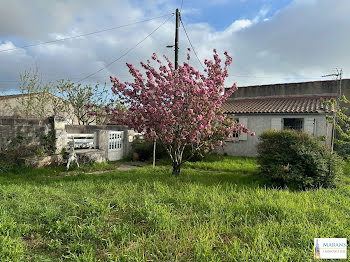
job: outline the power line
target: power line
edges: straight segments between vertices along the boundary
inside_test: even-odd
[[[48,77],[48,76],[44,74],[40,76],[43,81],[58,81],[63,79],[70,80],[77,80],[81,78],[81,76],[64,76],[52,77]],[[5,80],[7,79],[3,80],[0,79],[0,83],[19,83],[22,81],[18,80]],[[93,78],[98,79],[103,79],[103,78],[109,81],[109,75],[105,75],[107,76],[96,76]],[[118,74],[118,76],[123,77],[129,77],[132,75],[128,74]]]
[[[169,20],[174,14],[170,14],[172,15],[163,22],[156,28],[144,38],[136,44],[136,45],[129,49],[124,53],[120,56],[114,60],[107,64],[102,68],[93,73],[92,73],[87,76],[83,78],[76,82],[78,83],[98,73],[102,71],[114,63],[118,61],[129,53],[133,50],[139,45],[143,42],[155,32]]]
[[[122,28],[134,25],[141,23],[150,21],[164,17],[165,17],[171,14],[167,14],[165,15],[164,15],[136,22],[119,26],[101,30],[87,33],[79,35],[53,40],[48,41],[39,43],[37,44],[33,44],[19,47],[6,49],[4,50],[0,50],[0,53],[3,52],[11,51],[20,49],[32,47],[46,44],[50,44],[53,43],[67,40],[82,37],[87,36],[104,32]]]
[[[184,30],[186,36],[195,55],[201,66],[202,66],[203,70],[205,69],[203,65],[198,57],[198,56],[194,48],[190,39],[188,35],[185,27],[182,21],[182,19],[180,19],[182,26]]]
[[[184,0],[181,0],[180,12],[181,12],[183,5]]]
[[[282,75],[276,76],[271,76],[273,75],[267,76],[269,75],[263,76],[245,75],[228,75],[231,77],[250,78],[272,79],[277,78],[281,78],[290,80],[297,79],[303,80],[308,79],[312,79],[316,80],[316,79],[321,81],[321,78],[319,77],[292,77],[290,76],[286,77]],[[64,79],[71,79],[69,80],[79,79],[79,77],[75,76],[67,77],[64,76],[60,77],[56,77],[57,80]],[[12,82],[17,83],[15,82],[20,82],[20,80],[0,80],[0,82],[7,82],[11,83]],[[109,78],[109,76],[98,76],[94,78]],[[124,75],[117,74],[120,76],[126,77],[131,76],[128,74],[122,74]],[[55,79],[50,79],[53,80]]]
[[[290,77],[292,76],[284,77],[283,75],[271,76],[273,75],[269,76],[268,75],[266,76],[262,76],[246,75],[229,75],[230,77],[234,77],[251,78],[258,78],[267,79],[276,78],[293,79],[320,79],[320,77]]]

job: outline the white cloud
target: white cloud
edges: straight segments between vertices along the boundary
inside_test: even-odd
[[[189,35],[201,60],[212,57],[212,48],[217,48],[219,52],[229,51],[234,60],[230,70],[229,84],[235,81],[240,85],[255,84],[309,80],[329,72],[336,67],[343,67],[346,77],[350,72],[350,61],[347,55],[350,44],[350,36],[346,33],[350,25],[350,17],[347,12],[350,8],[350,0],[339,0],[336,5],[333,0],[310,0],[306,1],[296,0],[292,4],[271,17],[265,19],[268,9],[264,8],[257,13],[256,19],[248,20],[241,19],[235,21],[224,30],[218,31],[207,23],[188,24],[184,21]],[[0,50],[15,47],[14,42],[7,39],[24,39],[24,45],[39,42],[36,40],[51,40],[125,24],[166,13],[166,10],[173,10],[172,3],[163,0],[142,2],[136,6],[134,2],[106,0],[102,2],[76,0],[56,1],[53,5],[51,1],[38,0],[27,2],[15,0],[5,2],[0,11]],[[81,38],[7,52],[0,52],[0,84],[0,89],[9,89],[17,86],[13,84],[1,82],[5,79],[18,79],[18,74],[24,70],[37,65],[47,79],[71,77],[76,80],[96,71],[120,56],[155,29],[164,19],[159,19],[129,27]],[[90,83],[108,81],[108,75],[119,75],[122,80],[127,80],[129,76],[124,62],[131,62],[137,65],[140,60],[145,61],[155,51],[159,54],[166,54],[173,60],[173,50],[165,47],[174,43],[174,19],[171,20],[133,51],[108,68],[89,79]],[[182,28],[180,34],[180,61],[185,61],[186,49],[189,45]],[[200,68],[193,54],[191,63]],[[152,2],[158,11],[152,11]],[[16,46],[21,46],[20,41]]]
[[[251,21],[247,19],[242,19],[244,20],[237,20],[232,23],[226,31],[228,31],[232,33],[237,32],[252,25],[252,21]]]
[[[8,50],[9,49],[13,49],[17,47],[13,44],[13,43],[9,41],[5,41],[2,45],[0,41],[0,51]]]

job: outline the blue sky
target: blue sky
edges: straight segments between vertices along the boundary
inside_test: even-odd
[[[131,23],[173,12],[181,5],[181,0],[104,0],[96,1],[74,0],[35,0],[31,1],[15,0],[8,1],[0,0],[2,8],[0,10],[0,51],[11,48],[18,48],[13,51],[0,52],[0,92],[18,92],[19,74],[29,69],[38,68],[44,81],[54,81],[62,78],[77,81],[103,68],[103,70],[84,80],[84,84],[108,83],[110,75],[119,76],[123,82],[130,79],[125,63],[129,62],[137,65],[151,56],[153,52],[167,55],[170,59],[174,59],[173,51],[165,46],[174,43],[174,16],[140,44],[136,45],[164,22],[165,17],[143,23],[94,35],[28,48],[21,48],[21,46],[73,36]],[[216,48],[221,54],[226,50],[233,58],[233,63],[230,68],[227,86],[235,82],[238,86],[275,83],[311,81],[320,80],[322,75],[333,73],[336,68],[343,68],[345,78],[350,76],[350,61],[349,57],[350,35],[346,33],[350,27],[350,0],[319,0],[219,0],[213,1],[183,0],[182,17],[188,33],[201,61],[212,56],[212,49]],[[181,27],[180,32],[180,63],[186,60],[186,51],[189,44]],[[135,48],[116,62],[107,66],[134,46]],[[195,67],[201,68],[193,54],[191,62]]]
[[[186,14],[182,15],[186,18],[187,23],[202,23],[204,22],[209,24],[217,30],[224,30],[236,20],[247,19],[253,20],[262,11],[266,11],[265,17],[273,16],[276,12],[285,7],[293,1],[289,0],[229,0],[207,1],[194,0],[196,1],[184,1],[183,8],[184,10],[188,9],[193,10],[192,14]]]

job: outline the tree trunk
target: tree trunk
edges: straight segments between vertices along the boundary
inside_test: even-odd
[[[172,175],[175,175],[173,176],[178,177],[180,173],[181,165],[182,164],[179,164],[174,161],[173,164],[173,168]]]

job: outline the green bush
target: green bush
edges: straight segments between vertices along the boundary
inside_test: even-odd
[[[329,152],[325,147],[323,143],[310,135],[306,133],[291,130],[275,131],[270,130],[263,133],[260,137],[260,142],[258,146],[258,157],[257,161],[260,166],[260,173],[272,183],[272,185],[292,188],[295,189],[306,189],[324,187],[334,187],[337,179],[342,172],[342,160],[334,153]]]
[[[15,167],[13,163],[7,162],[0,160],[0,173],[5,173],[9,172],[15,168],[13,167]],[[1,154],[0,156],[1,158]]]
[[[149,160],[153,158],[153,145],[154,145],[152,141],[147,141],[140,139],[136,137],[133,143],[133,152],[137,153],[139,156],[139,160],[144,161]],[[189,159],[189,161],[193,162],[202,160],[206,154],[203,155],[203,156],[199,153],[195,153],[192,157],[191,154],[191,147],[190,145],[186,146],[183,155],[183,159]],[[166,150],[163,145],[159,142],[157,142],[156,149],[156,159],[162,159],[169,158],[169,156]],[[131,154],[128,158],[128,159],[132,159],[132,155]]]
[[[153,147],[154,145],[152,141],[145,141],[136,137],[133,143],[133,152],[137,153],[139,156],[139,160],[144,161],[149,160],[153,158]],[[156,159],[166,158],[168,155],[165,148],[158,142],[157,141],[156,150]],[[132,159],[132,156],[128,157]]]
[[[339,156],[340,156],[344,159],[349,160],[350,156],[350,142],[346,141],[338,140],[336,139],[334,143],[334,151],[336,151]]]

